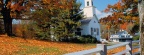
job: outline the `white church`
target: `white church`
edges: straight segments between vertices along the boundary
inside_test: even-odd
[[[83,10],[84,12],[84,19],[81,20],[81,28],[80,26],[81,30],[81,35],[90,35],[97,38],[97,40],[99,40],[100,42],[101,38],[100,25],[98,21],[98,17],[97,19],[95,8],[97,7],[93,6],[93,0],[84,0],[85,2],[85,6]]]

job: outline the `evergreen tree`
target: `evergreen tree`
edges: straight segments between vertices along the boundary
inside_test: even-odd
[[[74,35],[74,31],[80,26],[80,22],[78,22],[82,17],[82,12],[81,14],[80,10],[81,12],[80,7],[81,4],[76,1],[70,0],[55,0],[51,1],[47,0],[42,0],[44,1],[40,4],[38,5],[42,7],[40,7],[33,12],[33,16],[32,17],[35,22],[36,26],[37,24],[37,29],[38,31],[36,32],[38,36],[39,37],[43,39],[51,39],[51,36],[54,36],[54,39],[59,40],[60,37],[72,37]]]
[[[55,22],[59,25],[55,26],[55,28],[54,28],[56,32],[54,32],[55,34],[55,36],[59,37],[57,38],[61,37],[65,37],[65,38],[69,37],[73,37],[75,34],[74,30],[75,31],[79,26],[80,28],[80,24],[79,20],[81,20],[83,16],[82,17],[82,13],[80,9],[81,3],[79,3],[75,0],[73,1],[72,2],[72,7],[70,8],[65,9],[61,10],[60,8],[61,11],[59,15],[58,16],[58,22]]]

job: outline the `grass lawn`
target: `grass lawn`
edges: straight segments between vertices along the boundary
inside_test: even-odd
[[[72,43],[56,42],[41,41],[37,40],[25,40],[21,38],[13,38],[5,36],[0,35],[0,55],[62,55],[66,53],[76,52],[79,51],[89,49],[96,48],[96,44],[82,44]],[[116,53],[124,50],[126,48],[124,47],[118,47],[120,48],[111,49],[113,50],[108,50],[108,55],[111,55],[112,53]],[[134,50],[136,51],[139,49]]]
[[[95,48],[96,46],[96,44],[82,44],[72,43],[56,42],[39,41],[37,40],[25,40],[21,38],[13,38],[5,36],[0,36],[0,55],[34,55],[32,54],[37,55],[61,55],[67,53],[79,51],[88,49]]]

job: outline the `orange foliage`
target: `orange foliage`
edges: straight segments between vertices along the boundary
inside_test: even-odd
[[[120,1],[116,4],[115,4],[118,10],[120,10],[122,7]]]
[[[22,3],[18,2],[20,3],[15,3],[15,4],[10,6],[10,7],[12,10],[10,11],[16,11],[14,10],[20,11],[24,9],[24,6],[19,5]]]
[[[110,25],[107,25],[106,29],[107,27],[108,31],[110,29]]]
[[[120,25],[120,28],[124,30],[128,29],[127,28],[128,23],[127,22],[125,23]]]
[[[21,47],[19,46],[36,46],[42,48],[54,48],[52,47],[57,48],[61,51],[50,52],[46,52],[34,54],[30,54],[28,53],[24,55],[59,55],[60,53],[63,54],[74,52],[84,50],[95,48],[96,48],[96,47],[95,43],[94,45],[88,44],[81,44],[71,43],[57,42],[49,42],[34,40],[27,40],[29,39],[25,40],[21,38],[12,38],[5,35],[0,35],[0,47],[1,45],[0,50],[0,55],[19,55],[18,52],[20,51],[24,51],[29,50]],[[125,50],[125,46],[120,47],[116,48],[115,48],[111,50],[108,50],[108,55],[113,55],[111,54],[115,53]],[[139,49],[134,49],[133,52],[137,52],[138,50]],[[35,51],[34,49],[33,51]]]
[[[47,9],[54,7],[65,9],[69,9],[68,8],[70,9],[72,6],[73,0],[68,0],[70,1],[66,0],[42,0],[44,4],[48,4],[50,5],[46,5],[44,6],[48,6],[44,8],[49,8]]]
[[[103,11],[105,12],[109,12],[110,10],[111,9],[107,8]]]
[[[120,27],[122,29],[126,29],[127,25],[126,23],[132,23],[137,25],[139,22],[138,14],[138,10],[137,6],[138,0],[118,0],[118,2],[116,4],[112,5],[108,5],[106,9],[105,8],[104,12],[110,12],[113,14],[106,17],[100,19],[100,23],[106,25],[104,24],[108,25],[108,27],[105,27],[109,29],[110,27],[109,26],[113,26],[115,29],[115,27],[118,28]]]

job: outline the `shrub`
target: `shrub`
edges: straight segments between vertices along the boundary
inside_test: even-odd
[[[36,33],[36,38],[42,40],[50,40],[51,38],[48,32],[38,32],[40,33]]]
[[[61,41],[66,42],[81,43],[94,43],[98,42],[96,38],[91,36],[92,35],[82,35],[84,36],[74,37],[65,37],[61,39]]]
[[[141,36],[135,36],[134,35],[133,40],[139,40],[139,37]]]
[[[78,40],[82,43],[96,43],[97,41],[97,39],[96,38],[91,36],[92,35],[84,35],[80,37],[78,37]]]
[[[20,23],[18,24],[13,24],[13,33],[16,37],[27,38],[33,39],[35,37],[35,33],[33,32],[35,32],[31,23]]]

